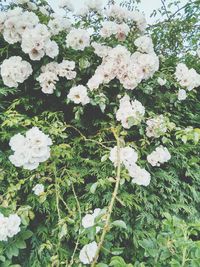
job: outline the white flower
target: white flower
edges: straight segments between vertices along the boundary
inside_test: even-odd
[[[114,35],[120,40],[124,40],[126,36],[127,36],[130,31],[130,29],[128,25],[126,23],[118,24],[116,22],[112,21],[104,21],[102,24],[102,28],[100,32],[100,35],[105,38],[112,36],[110,35]]]
[[[166,83],[167,82],[166,79],[162,79],[160,76],[157,80],[158,84],[162,86],[164,86]]]
[[[181,63],[180,63],[176,66],[175,77],[177,81],[181,86],[186,88],[186,89],[190,91],[191,90],[195,88],[200,86],[200,74],[197,73],[193,68],[189,69],[188,68],[185,64]]]
[[[102,10],[104,2],[101,0],[85,0],[84,6],[85,4],[88,8],[90,10],[98,12]]]
[[[69,30],[71,26],[71,22],[69,21],[70,20],[64,17],[60,17],[56,16],[48,22],[48,26],[50,29],[50,31],[52,35],[56,35],[60,33],[62,31],[67,30],[67,31]]]
[[[164,163],[170,160],[171,158],[171,156],[167,148],[162,146],[160,146],[156,148],[151,154],[147,156],[147,161],[153,166],[159,166]]]
[[[135,46],[139,49],[137,50],[143,53],[152,53],[154,52],[153,43],[151,38],[147,36],[142,36],[138,38],[134,41]]]
[[[10,238],[14,236],[19,232],[20,232],[20,230],[21,218],[16,214],[11,214],[11,216],[10,214],[8,218],[7,233],[8,237],[10,237]]]
[[[76,73],[74,70],[75,66],[75,62],[73,61],[64,60],[60,63],[54,62],[49,63],[41,68],[42,72],[37,78],[36,80],[39,81],[40,84],[42,88],[42,92],[46,93],[47,94],[53,94],[53,93],[56,88],[56,84],[58,80],[59,82],[59,77],[64,77],[70,80],[74,79],[76,77]]]
[[[44,185],[42,184],[38,184],[32,189],[34,193],[34,194],[38,196],[42,194],[44,191]]]
[[[50,57],[51,58],[56,58],[54,57],[58,56],[59,52],[59,48],[56,42],[54,41],[49,40],[46,44],[45,49],[46,55]]]
[[[82,16],[82,17],[86,16],[89,12],[89,8],[85,5],[83,6],[76,11],[76,15],[78,16]]]
[[[1,225],[0,230],[0,241],[7,241],[8,239],[7,234],[7,230],[8,220],[5,216],[4,218],[4,215],[0,213],[0,227]]]
[[[40,60],[45,54],[46,53],[49,57],[53,58],[58,55],[59,50],[56,42],[50,40],[50,33],[48,30],[47,26],[43,24],[39,24],[33,29],[28,29],[23,33],[22,37],[22,41],[21,45],[23,52],[28,53],[31,59],[34,60]]]
[[[75,50],[83,50],[90,45],[90,35],[87,30],[83,29],[72,29],[69,33],[66,38],[66,41],[67,47],[70,47],[74,49]]]
[[[95,222],[94,224],[95,219],[93,215],[92,214],[89,214],[85,215],[82,219],[82,225],[84,228],[88,228],[94,226]]]
[[[82,226],[86,229],[90,227],[91,227],[95,226],[97,222],[95,221],[98,216],[102,213],[102,210],[100,208],[96,208],[96,210],[95,208],[92,214],[86,214],[82,219]],[[94,228],[96,229],[96,233],[98,233],[101,229],[101,227],[97,226]]]
[[[185,90],[183,89],[179,89],[178,94],[178,100],[181,101],[186,99],[187,98],[187,94]]]
[[[67,9],[72,12],[74,11],[74,7],[71,0],[60,0],[58,1],[58,5],[60,8],[64,8]]]
[[[133,20],[136,24],[136,25],[141,32],[144,32],[145,28],[146,30],[147,24],[146,19],[144,15],[141,12],[137,11],[133,11],[129,13],[130,19]]]
[[[79,85],[71,88],[67,97],[76,104],[80,104],[85,105],[89,103],[90,101],[89,97],[88,96],[87,89],[86,87],[82,85]]]
[[[12,214],[8,216],[10,217],[5,217],[4,215],[0,213],[0,241],[7,241],[9,237],[10,238],[11,238],[17,234],[20,230],[21,218],[16,214]]]
[[[196,52],[197,55],[200,59],[200,47],[199,47]]]
[[[147,137],[151,137],[158,138],[166,133],[167,130],[166,119],[163,115],[158,115],[153,118],[147,120],[146,123],[147,124],[146,133]]]
[[[19,134],[17,134],[12,137],[11,138],[9,144],[10,146],[13,151],[17,151],[18,150],[26,145],[26,139],[23,135]]]
[[[120,163],[123,163],[127,169],[130,165],[131,165],[137,161],[138,157],[137,153],[133,148],[129,147],[123,147],[125,148],[120,148],[119,154],[120,158]],[[109,159],[113,162],[115,167],[117,166],[118,157],[117,156],[117,146],[115,146],[115,147],[111,149]]]
[[[135,183],[139,185],[148,186],[150,182],[151,178],[151,176],[149,172],[148,172],[144,169],[140,167],[135,164],[128,168],[129,174],[132,178],[133,178],[132,183]]]
[[[103,80],[103,76],[99,74],[96,74],[92,76],[89,80],[87,84],[88,88],[92,91],[98,89],[100,85],[101,83],[102,85]]]
[[[6,12],[2,13],[0,13],[0,31],[3,31],[3,36],[5,40],[6,41],[11,44],[13,44],[22,40],[22,34],[28,29],[32,29],[39,23],[39,19],[37,15],[32,12],[27,11],[23,12],[22,8],[16,7],[15,8]],[[3,13],[3,18],[2,16]]]
[[[18,134],[11,138],[10,143],[11,148],[14,152],[14,154],[9,157],[9,160],[17,167],[22,167],[25,169],[32,170],[38,167],[39,163],[42,162],[46,161],[50,156],[50,147],[52,144],[52,140],[46,135],[36,127],[32,128],[26,132],[26,134],[24,138],[19,134]]]
[[[59,80],[57,74],[50,71],[46,71],[46,72],[39,74],[41,75],[37,78],[37,82],[38,80],[42,88],[42,92],[46,93],[47,94],[52,94],[56,88],[56,82]]]
[[[81,250],[79,256],[80,261],[84,264],[90,264],[93,260],[96,254],[98,247],[96,242],[94,241],[84,246]]]
[[[4,84],[8,86],[9,87],[18,87],[19,82],[20,83],[23,83],[32,73],[33,70],[32,69],[31,65],[27,61],[23,61],[21,57],[17,56],[13,56],[8,59],[4,60],[1,66],[1,74]]]
[[[58,74],[60,77],[64,77],[68,79],[69,80],[71,80],[75,78],[76,76],[76,72],[74,71],[75,67],[75,63],[74,61],[64,60],[59,64],[58,70]]]
[[[127,95],[125,95],[120,101],[120,106],[116,114],[116,117],[118,121],[121,121],[122,125],[124,128],[129,129],[131,126],[139,124],[143,118],[145,113],[145,109],[143,105],[138,101],[137,100],[131,101],[130,102],[130,97]]]

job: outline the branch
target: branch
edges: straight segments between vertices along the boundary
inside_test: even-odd
[[[115,186],[110,203],[108,209],[106,220],[100,240],[94,259],[91,265],[91,267],[94,267],[96,264],[98,260],[100,252],[104,242],[105,237],[109,229],[110,220],[113,209],[119,188],[120,182],[121,163],[120,154],[120,140],[117,134],[114,129],[112,130],[117,142],[117,173]]]
[[[165,4],[165,0],[161,0],[163,6],[167,16],[168,20],[170,20],[170,16],[169,16],[167,8]]]

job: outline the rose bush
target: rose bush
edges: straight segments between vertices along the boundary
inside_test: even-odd
[[[130,266],[199,266],[200,258],[199,190],[200,182],[199,142],[200,100],[199,90],[200,85],[199,30],[200,1],[189,1],[183,6],[177,1],[162,1],[162,8],[153,12],[154,17],[159,12],[161,20],[152,25],[147,25],[144,15],[137,10],[137,4],[133,1],[125,1],[119,5],[110,0],[105,7],[103,1],[86,0],[84,8],[75,11],[70,0],[59,1],[64,15],[55,14],[45,1],[18,0],[8,5],[1,4],[0,23],[0,122],[0,160],[1,164],[0,181],[0,266],[75,266],[89,265],[101,267],[112,266],[121,267]]]

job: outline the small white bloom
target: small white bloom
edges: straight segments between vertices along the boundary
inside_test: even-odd
[[[83,50],[90,45],[90,35],[88,31],[84,29],[72,29],[69,33],[66,38],[66,41],[67,47],[70,47],[74,49],[75,50]]]
[[[200,47],[199,47],[196,52],[197,55],[200,59]]]
[[[139,49],[137,50],[143,53],[152,53],[154,52],[153,43],[151,38],[147,36],[142,36],[138,38],[134,41],[135,46]]]
[[[10,238],[11,238],[17,234],[20,230],[21,218],[16,214],[12,214],[7,217],[0,213],[0,241],[7,241],[9,237]]]
[[[162,115],[158,115],[153,118],[147,120],[146,123],[147,124],[146,133],[147,137],[151,137],[158,138],[163,135],[167,132],[167,127],[166,118]]]
[[[129,175],[133,178],[132,183],[135,183],[139,185],[148,186],[150,184],[151,176],[149,172],[148,172],[144,169],[140,167],[135,164],[128,168],[129,174]]]
[[[130,102],[130,97],[127,95],[125,95],[120,101],[120,106],[118,110],[117,109],[116,117],[118,121],[121,121],[123,127],[127,129],[129,129],[131,126],[139,124],[143,118],[145,113],[145,109],[143,105],[138,101],[137,100],[131,101]]]
[[[60,8],[64,8],[67,9],[72,12],[74,11],[74,7],[71,0],[60,0],[58,1],[58,5]]]
[[[42,184],[38,184],[32,189],[34,193],[34,194],[38,196],[42,194],[44,191],[44,185]]]
[[[1,66],[1,74],[4,84],[8,86],[9,87],[18,87],[19,82],[20,83],[23,83],[32,73],[32,66],[27,61],[23,61],[21,57],[17,56],[13,56],[8,59],[4,60]]]
[[[160,146],[156,148],[151,154],[147,156],[147,161],[153,166],[159,166],[164,163],[170,160],[171,159],[171,155],[167,148],[162,146]]]
[[[129,147],[123,147],[125,148],[120,148],[119,154],[120,158],[120,163],[122,163],[124,164],[126,168],[136,162],[138,158],[138,154],[137,153],[133,148]],[[110,154],[110,155],[109,159],[113,162],[115,167],[117,166],[117,146],[111,149]]]
[[[157,80],[158,84],[162,86],[164,86],[166,83],[167,82],[166,79],[162,79],[160,76]]]
[[[56,58],[54,57],[58,56],[59,52],[59,48],[56,42],[54,41],[49,40],[46,44],[45,49],[46,55],[50,57],[51,58]]]
[[[178,100],[181,101],[186,99],[187,98],[187,94],[185,90],[183,89],[179,89],[178,94]]]
[[[9,157],[10,162],[13,164],[17,167],[22,167],[25,169],[32,170],[38,167],[40,162],[43,162],[47,160],[50,156],[50,147],[52,144],[52,140],[46,135],[36,127],[32,128],[26,132],[26,136],[24,138],[22,135],[18,134],[11,138],[10,143],[11,148],[14,152],[14,154]]]
[[[81,250],[79,256],[80,261],[84,264],[90,264],[93,260],[96,254],[97,250],[98,247],[96,242],[94,241],[84,246]]]
[[[88,96],[87,89],[86,87],[82,85],[79,85],[71,88],[67,97],[76,104],[80,104],[85,105],[89,103],[90,101],[89,97]]]

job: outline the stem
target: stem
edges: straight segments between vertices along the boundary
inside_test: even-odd
[[[184,267],[187,260],[187,249],[185,246],[183,249],[182,260],[181,267]],[[187,229],[183,229],[184,237],[185,242],[187,242],[187,238],[188,240],[187,235]]]
[[[56,250],[58,258],[58,263],[59,261],[59,250],[61,243],[60,236],[59,238],[60,229],[60,225],[61,215],[59,207],[59,187],[57,179],[58,179],[57,175],[56,166],[55,164],[54,171],[55,181],[55,185],[56,201],[56,206],[58,217],[58,231],[59,229],[58,236],[58,241]],[[59,267],[59,264],[58,265]]]
[[[166,0],[161,0],[163,6],[167,16],[168,20],[170,20],[170,16],[169,16],[167,8],[164,1]]]
[[[80,136],[84,139],[84,141],[92,142],[101,146],[108,150],[110,149],[102,143],[98,141],[92,139],[88,139],[82,132],[75,127],[71,125],[66,125],[67,128],[71,128],[78,132]]]
[[[55,181],[55,185],[56,199],[56,207],[59,220],[60,221],[61,220],[61,216],[59,206],[59,194],[58,190],[59,192],[59,187],[57,179],[56,166],[54,169]]]
[[[76,252],[78,248],[80,236],[81,222],[82,220],[81,209],[79,201],[74,188],[73,183],[72,186],[72,190],[76,201],[79,214],[80,225],[78,238],[77,239],[75,247],[70,261],[69,265],[67,265],[65,266],[72,267],[74,262],[74,257]]]
[[[105,237],[109,229],[110,220],[113,209],[119,188],[120,182],[121,163],[120,156],[120,142],[119,138],[113,128],[113,133],[117,141],[117,171],[115,187],[113,192],[112,196],[108,209],[106,220],[100,240],[94,259],[91,265],[91,267],[94,267],[96,264],[98,260],[100,252],[104,242]]]

